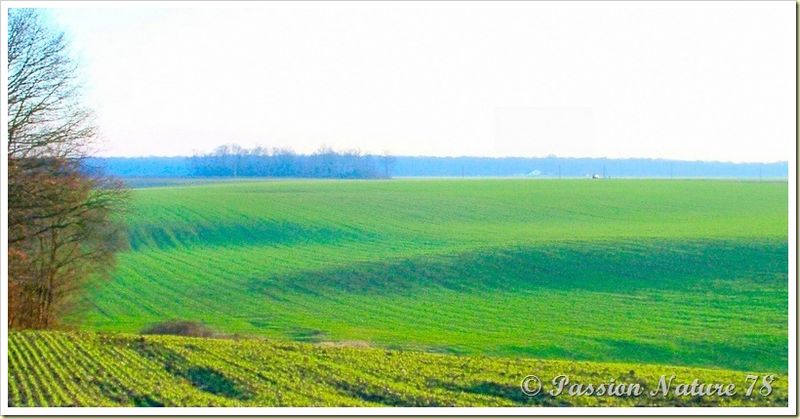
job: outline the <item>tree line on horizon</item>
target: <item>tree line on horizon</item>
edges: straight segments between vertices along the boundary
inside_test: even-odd
[[[225,144],[208,153],[198,153],[188,158],[188,169],[190,176],[209,177],[277,177],[312,178],[364,179],[389,177],[394,158],[388,155],[379,156],[364,154],[356,150],[349,150],[338,152],[329,147],[322,147],[311,154],[298,154],[287,148],[267,148],[259,146],[251,148],[242,147],[236,144]]]
[[[511,177],[574,178],[606,173],[606,177],[679,178],[694,178],[785,179],[788,175],[788,162],[756,163],[743,163],[654,159],[571,158],[553,156],[543,157],[455,157],[370,155],[358,153],[356,159],[367,159],[365,178],[416,177]],[[327,172],[311,169],[322,161],[337,161],[332,155],[324,159],[325,152],[306,155],[296,154],[286,149],[275,148],[270,150],[262,148],[254,152],[236,157],[231,152],[209,153],[204,155],[163,157],[95,157],[86,159],[87,170],[99,170],[124,178],[204,177],[231,176],[278,177],[319,177]],[[340,170],[328,170],[325,177],[346,178]],[[334,163],[333,167],[344,168],[349,164]],[[352,160],[351,156],[338,160]],[[359,171],[350,171],[351,176]],[[290,166],[293,170],[282,170]],[[279,163],[285,160],[289,165]]]

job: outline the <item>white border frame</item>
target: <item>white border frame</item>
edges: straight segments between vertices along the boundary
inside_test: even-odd
[[[797,410],[797,334],[796,312],[797,280],[796,262],[797,248],[797,119],[795,119],[795,150],[789,159],[788,198],[789,253],[788,282],[789,302],[788,313],[789,360],[788,364],[789,402],[787,407],[522,407],[503,408],[485,407],[454,408],[446,407],[388,407],[384,408],[330,407],[173,407],[156,408],[132,407],[8,407],[8,306],[5,302],[8,290],[7,265],[8,201],[7,124],[0,124],[3,142],[0,170],[0,237],[2,241],[0,256],[2,276],[0,323],[0,350],[0,414],[5,416],[28,415],[173,415],[207,416],[212,415],[345,415],[350,416],[391,415],[409,415],[475,416],[602,415],[626,416],[637,415],[742,415],[797,416]],[[3,53],[0,72],[6,75],[0,88],[1,101],[0,111],[3,116],[8,115],[7,66],[7,17],[9,8],[29,7],[34,8],[246,8],[261,7],[264,3],[243,1],[167,1],[161,2],[139,1],[24,1],[3,1],[2,7],[0,47]],[[451,7],[455,4],[472,7],[502,7],[511,4],[517,7],[526,2],[510,1],[433,1],[424,3],[430,7]],[[380,7],[383,2],[364,3],[357,1],[305,1],[314,4],[324,3],[325,7]],[[756,4],[783,3],[796,19],[796,3],[791,1],[751,1]],[[270,7],[296,6],[300,2],[270,1]],[[731,5],[731,2],[705,1],[692,1],[693,5],[708,3]],[[629,3],[625,1],[592,1],[593,5],[602,4]],[[655,3],[684,3],[665,1],[648,1],[648,5]],[[417,2],[391,2],[419,6]],[[795,63],[797,45],[795,40]],[[562,4],[571,2],[555,2]]]

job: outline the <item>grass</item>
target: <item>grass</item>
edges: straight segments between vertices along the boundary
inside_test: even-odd
[[[384,347],[462,354],[679,365],[786,373],[788,354],[788,306],[787,183],[684,180],[483,180],[299,181],[262,181],[135,189],[133,207],[125,218],[130,228],[131,250],[121,255],[113,276],[90,291],[86,305],[69,319],[72,324],[93,331],[136,333],[149,325],[171,319],[203,321],[221,332],[311,342],[359,341]]]
[[[786,406],[788,402],[788,384],[786,375],[775,375],[770,396],[760,396],[762,372],[750,397],[745,393],[750,383],[743,372],[668,366],[654,367],[640,364],[551,361],[480,356],[462,356],[344,346],[330,346],[251,339],[241,340],[111,334],[48,332],[11,332],[9,336],[9,401],[12,406],[400,406]],[[611,382],[640,385],[643,391],[639,397],[571,396],[566,392],[553,396],[551,378],[566,373],[571,383],[600,385]],[[734,397],[707,396],[703,397],[675,396],[676,385],[689,383],[696,378],[704,383],[735,384],[737,391]],[[526,396],[520,389],[522,378],[535,373],[544,381],[543,391],[533,397]],[[647,396],[655,388],[661,375],[677,376],[667,395]]]

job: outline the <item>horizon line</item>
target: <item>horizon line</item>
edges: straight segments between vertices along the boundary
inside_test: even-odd
[[[470,158],[477,159],[489,159],[493,160],[512,159],[551,159],[574,160],[643,160],[673,162],[692,163],[710,163],[733,164],[784,164],[788,165],[788,160],[762,161],[742,161],[720,160],[706,160],[700,159],[692,160],[675,158],[655,157],[582,157],[550,155],[544,156],[496,156],[474,155],[450,155],[446,156],[428,155],[408,155],[400,154],[396,155],[392,154],[385,155],[372,153],[363,153],[362,156],[404,158],[468,159]],[[196,156],[188,155],[148,155],[126,156],[114,156],[116,155],[102,156],[93,155],[84,157],[90,159],[136,159],[159,158],[168,158],[172,159],[181,158],[191,158]],[[293,153],[294,155],[303,156],[309,156],[315,154],[313,153]],[[348,151],[333,151],[337,153],[343,153]]]

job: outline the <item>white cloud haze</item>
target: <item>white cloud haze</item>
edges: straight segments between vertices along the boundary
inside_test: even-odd
[[[308,3],[252,3],[244,8],[158,8],[72,8],[51,10],[52,21],[68,34],[85,81],[87,102],[93,107],[105,142],[100,154],[120,156],[155,155],[186,155],[229,142],[245,145],[285,146],[307,153],[322,145],[404,155],[651,157],[735,161],[787,161],[795,148],[795,6],[794,2],[533,3]]]

